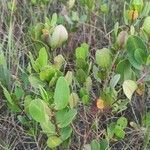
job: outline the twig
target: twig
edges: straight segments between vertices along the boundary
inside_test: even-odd
[[[137,80],[137,84],[138,84],[142,83],[144,78],[149,74],[150,74],[150,71],[146,71],[142,76],[142,77]]]
[[[84,135],[83,135],[79,132],[78,131],[74,125],[73,124],[72,122],[71,125],[74,130],[79,136],[84,137]]]

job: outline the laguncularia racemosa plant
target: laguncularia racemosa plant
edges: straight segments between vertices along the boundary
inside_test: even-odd
[[[96,136],[89,140],[91,149],[108,149],[110,141],[124,140],[126,133],[126,129],[129,121],[124,116],[124,111],[132,104],[133,96],[135,95],[142,96],[145,86],[150,80],[150,54],[149,50],[150,32],[150,19],[148,15],[149,12],[143,8],[143,2],[139,0],[133,0],[129,3],[125,2],[124,13],[124,25],[120,25],[117,22],[112,32],[112,40],[110,45],[95,49],[94,54],[90,51],[91,45],[84,42],[77,47],[72,55],[75,59],[72,59],[72,64],[71,72],[66,66],[67,62],[62,55],[57,53],[56,49],[62,47],[67,40],[69,35],[67,31],[68,27],[58,23],[58,15],[54,13],[51,19],[46,18],[44,23],[37,23],[30,31],[37,55],[30,51],[28,55],[30,61],[29,61],[27,69],[21,70],[22,76],[16,81],[12,90],[8,90],[6,87],[8,83],[6,82],[10,77],[3,78],[4,80],[1,85],[9,108],[18,115],[18,119],[26,128],[33,130],[31,135],[37,135],[36,131],[41,132],[45,135],[46,142],[49,148],[54,149],[61,145],[64,149],[68,148],[65,144],[69,142],[73,133],[73,124],[77,114],[78,102],[86,109],[90,111],[93,106],[97,114],[92,115],[98,117],[93,121],[90,120],[91,129],[96,131]],[[105,112],[107,112],[114,116],[117,115],[116,119],[110,119],[104,126],[104,131],[102,137],[97,134],[100,129],[99,121]],[[86,7],[85,12],[87,11],[91,16],[92,12],[96,9],[94,1],[86,0],[87,1],[81,0],[81,3]],[[149,113],[146,109],[145,115],[141,116],[144,129],[149,125]],[[4,74],[7,74],[7,69],[3,54],[0,54],[1,59],[0,64],[1,70],[4,70]],[[107,14],[108,10],[106,3],[101,6],[101,11]],[[80,20],[75,12],[71,21],[76,22]],[[75,1],[69,1],[68,4],[69,9],[73,7]],[[135,126],[134,122],[131,127]]]
[[[30,58],[30,62],[28,68],[29,75],[28,77],[30,90],[26,93],[24,93],[24,101],[23,108],[19,102],[14,101],[13,96],[14,95],[16,99],[18,98],[16,93],[10,94],[9,93],[6,88],[2,86],[3,88],[4,94],[8,101],[8,105],[9,105],[11,109],[19,112],[23,109],[26,115],[20,119],[28,121],[28,119],[31,120],[31,118],[39,124],[43,133],[47,135],[48,141],[47,139],[47,144],[50,148],[54,148],[58,146],[65,141],[71,136],[72,131],[71,124],[75,117],[77,113],[76,106],[74,103],[72,105],[72,99],[76,96],[71,89],[70,85],[72,81],[67,79],[71,77],[68,75],[64,76],[64,73],[60,71],[62,67],[65,62],[63,56],[59,55],[54,58],[54,62],[53,64],[49,62],[48,55],[45,48],[40,49],[38,59],[34,60],[31,52],[29,56]],[[21,91],[16,92],[21,94]]]
[[[33,42],[35,43],[35,47],[38,49],[42,48],[43,46],[49,48],[47,49],[55,50],[55,49],[60,47],[67,41],[68,37],[68,33],[65,27],[61,24],[57,25],[58,19],[58,17],[56,13],[54,13],[51,19],[46,18],[45,21],[45,23],[40,22],[38,23],[34,26],[30,28],[30,33],[32,37]]]
[[[71,126],[70,126],[77,113],[77,111],[72,104],[70,108],[69,103],[71,103],[71,98],[73,94],[73,92],[70,88],[71,80],[67,80],[68,78],[68,73],[65,77],[64,74],[60,70],[65,62],[63,56],[59,55],[54,58],[54,64],[48,63],[48,56],[45,48],[42,48],[39,52],[39,56],[35,61],[32,59],[32,55],[30,53],[31,62],[31,66],[33,66],[34,70],[37,73],[29,75],[29,80],[31,84],[32,87],[39,92],[39,97],[36,93],[34,100],[32,95],[26,97],[25,102],[28,109],[28,113],[35,121],[39,122],[43,132],[47,135],[48,139],[47,141],[47,145],[51,148],[53,148],[59,146],[62,142],[66,140],[71,136],[72,130]],[[30,100],[32,96],[32,100],[30,101],[29,98]],[[30,102],[28,105],[29,100]]]

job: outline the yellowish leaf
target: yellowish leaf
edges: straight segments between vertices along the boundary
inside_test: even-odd
[[[105,101],[100,98],[101,99],[98,99],[96,103],[98,109],[99,108],[101,110],[103,110],[106,106]]]

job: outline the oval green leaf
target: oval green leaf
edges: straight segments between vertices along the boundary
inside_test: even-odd
[[[62,142],[61,138],[60,138],[56,136],[50,136],[47,141],[47,143],[48,147],[52,148],[52,149],[60,145]]]
[[[31,116],[35,121],[40,122],[44,122],[48,120],[48,115],[46,111],[46,105],[47,107],[46,102],[45,104],[42,100],[38,99],[36,99],[32,101],[31,102],[29,106],[29,112]]]
[[[123,90],[128,99],[131,100],[133,94],[137,88],[137,83],[135,81],[129,80],[125,80],[123,84]]]
[[[57,82],[56,85],[56,86],[54,94],[54,100],[55,108],[56,110],[60,110],[64,108],[68,105],[70,93],[69,85],[65,78],[64,77],[60,77]]]
[[[140,70],[144,67],[142,65],[144,64],[141,64],[137,61],[135,57],[136,55],[135,56],[135,52],[137,49],[141,49],[142,50],[142,54],[141,52],[139,53],[138,54],[138,58],[140,54],[140,56],[143,60],[145,56],[146,59],[147,57],[147,48],[144,42],[139,37],[135,36],[130,36],[127,41],[127,46],[126,44],[127,48],[127,51],[128,59],[133,67],[139,70]]]
[[[69,111],[65,111],[63,110],[58,112],[56,117],[58,125],[58,127],[62,128],[66,127],[72,122],[75,117],[77,113],[77,110],[75,109],[70,109]]]

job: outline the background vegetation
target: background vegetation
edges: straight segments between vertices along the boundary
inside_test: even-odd
[[[0,103],[0,149],[5,150],[21,149],[26,150],[35,149],[40,150],[49,149],[72,150],[84,149],[87,150],[131,150],[146,150],[150,149],[150,102],[149,97],[150,89],[149,85],[150,77],[150,4],[149,0],[6,0],[1,0],[0,3]]]

